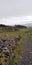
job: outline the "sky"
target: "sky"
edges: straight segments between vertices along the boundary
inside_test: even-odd
[[[0,0],[0,24],[12,25],[19,24],[24,25],[30,23],[32,23],[32,0]]]

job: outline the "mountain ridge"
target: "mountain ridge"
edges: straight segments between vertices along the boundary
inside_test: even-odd
[[[32,23],[27,23],[29,24],[25,24],[25,26],[30,27],[32,27]]]

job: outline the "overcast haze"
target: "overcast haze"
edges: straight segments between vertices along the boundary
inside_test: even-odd
[[[12,25],[19,24],[23,24],[32,23],[32,0],[0,0],[0,24]]]

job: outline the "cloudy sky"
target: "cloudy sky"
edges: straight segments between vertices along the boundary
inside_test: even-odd
[[[23,24],[23,25],[28,23],[32,23],[32,0],[0,0],[0,24],[12,25],[19,24]]]

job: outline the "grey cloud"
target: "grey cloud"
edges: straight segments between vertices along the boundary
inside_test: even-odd
[[[17,16],[28,15],[32,15],[32,0],[0,0],[0,17],[13,16]]]

